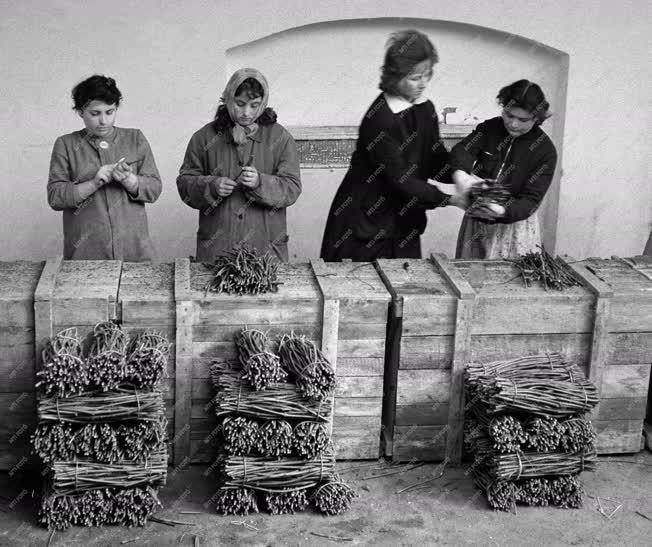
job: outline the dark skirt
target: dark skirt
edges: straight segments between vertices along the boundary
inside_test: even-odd
[[[336,262],[349,259],[355,262],[367,262],[383,258],[421,258],[421,243],[419,234],[398,238],[391,238],[367,241],[359,239],[352,235],[345,237],[345,235],[334,241],[323,240],[321,258],[328,262]]]

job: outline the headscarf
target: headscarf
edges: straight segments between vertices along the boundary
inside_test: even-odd
[[[252,68],[243,68],[238,70],[232,75],[227,84],[223,93],[222,99],[234,124],[232,131],[233,140],[237,144],[242,144],[247,141],[247,137],[255,134],[258,129],[258,125],[256,121],[264,111],[267,106],[269,95],[269,88],[267,80],[260,71]],[[239,125],[236,120],[236,113],[235,96],[237,88],[248,78],[252,78],[258,81],[261,85],[263,89],[263,95],[259,106],[254,115],[254,122],[246,127]]]

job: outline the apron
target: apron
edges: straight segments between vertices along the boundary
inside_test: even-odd
[[[493,259],[516,258],[529,252],[539,252],[537,245],[541,245],[541,237],[538,217],[536,212],[526,219],[509,224],[484,222],[465,215],[461,225],[457,243],[456,258],[461,259]]]

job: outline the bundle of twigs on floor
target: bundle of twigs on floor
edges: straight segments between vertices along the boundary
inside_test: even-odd
[[[541,252],[530,252],[512,261],[519,270],[525,286],[529,287],[535,282],[540,281],[546,291],[551,288],[561,291],[576,286],[581,286],[581,284],[575,276],[559,258],[554,258],[545,250],[543,246],[538,246]]]
[[[260,254],[254,249],[250,249],[245,245],[237,247],[223,255],[218,257],[213,264],[206,264],[211,269],[212,277],[205,287],[205,292],[225,293],[241,295],[248,294],[259,294],[269,292],[276,292],[280,283],[277,276],[278,262],[270,253]]]
[[[303,397],[294,384],[286,383],[276,383],[268,385],[264,391],[258,391],[251,387],[248,382],[242,379],[242,368],[234,363],[214,362],[210,368],[210,378],[217,392],[214,400],[216,412],[218,416],[235,413],[252,418],[267,420],[277,419],[294,420],[326,421],[331,412],[332,404],[330,399],[319,401]]]
[[[305,336],[292,333],[281,337],[278,350],[283,368],[289,372],[291,381],[295,382],[299,389],[306,397],[319,400],[323,400],[331,396],[335,388],[336,379],[333,367],[316,345]]]
[[[475,218],[487,220],[493,220],[496,216],[491,214],[492,212],[490,205],[497,205],[504,206],[512,199],[512,195],[509,190],[505,186],[494,180],[483,180],[475,183],[471,186],[470,197],[470,204],[465,214]]]
[[[39,521],[52,530],[61,530],[66,529],[73,525],[86,526],[118,525],[129,526],[143,526],[160,504],[155,489],[148,487],[118,488],[103,488],[91,490],[75,494],[56,494],[50,490],[44,495],[41,503]]]
[[[257,390],[263,390],[272,384],[282,382],[287,378],[287,372],[281,368],[280,358],[273,352],[273,343],[264,332],[257,330],[244,328],[235,334],[235,343],[238,350],[239,359],[242,366],[242,378],[246,380]]]
[[[470,365],[466,371],[466,386],[470,404],[487,414],[504,413],[519,413],[542,416],[565,417],[590,411],[598,402],[598,395],[595,386],[585,378],[578,367],[569,367],[565,371],[562,364],[556,367],[550,366],[549,355],[536,356],[486,365]],[[530,371],[526,373],[519,367],[529,367]]]
[[[473,472],[476,483],[485,493],[492,507],[505,510],[514,508],[517,502],[535,505],[555,504],[564,507],[577,507],[581,504],[583,491],[577,478],[581,472],[595,470],[597,456],[594,446],[596,434],[585,414],[598,402],[597,391],[576,365],[567,364],[557,353],[526,357],[483,365],[469,364],[465,376],[468,405],[467,420],[465,424],[465,446],[474,455]]]
[[[113,463],[102,463],[86,458],[67,460],[55,460],[50,467],[51,483],[53,492],[57,494],[68,494],[103,488],[131,488],[144,485],[160,486],[166,483],[168,455],[166,450],[159,450],[144,461],[138,461],[124,460]]]
[[[88,393],[62,399],[54,398],[45,398],[38,401],[37,412],[39,422],[55,422],[82,423],[133,421],[158,422],[165,414],[165,407],[161,392],[155,391],[141,391],[120,388],[112,392],[102,393],[103,392]]]
[[[517,503],[533,506],[546,506],[551,505],[563,508],[581,508],[584,495],[584,489],[577,475],[570,475],[554,477],[543,477],[524,479],[516,481],[494,480],[484,468],[477,468],[472,471],[474,483],[484,492],[491,507],[497,510],[508,511],[515,511]]]
[[[145,423],[141,422],[112,424],[108,423],[71,424],[67,423],[47,423],[39,424],[32,436],[33,451],[47,464],[57,460],[68,460],[85,457],[101,462],[112,463],[122,460],[142,461],[150,458],[152,454],[166,447],[167,439],[167,420],[163,416],[159,421]]]
[[[82,393],[87,387],[89,382],[87,366],[82,354],[82,343],[76,328],[67,328],[46,341],[42,354],[43,365],[36,375],[39,379],[35,387],[47,397],[66,397]]]

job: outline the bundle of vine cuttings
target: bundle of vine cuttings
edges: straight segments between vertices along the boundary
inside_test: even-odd
[[[121,460],[130,460],[141,461],[147,459],[155,452],[164,448],[167,442],[167,419],[163,417],[158,421],[145,423],[141,422],[129,423],[90,423],[86,424],[54,423],[43,423],[38,425],[32,436],[33,451],[47,464],[55,460],[68,460],[81,457],[88,457],[100,462],[112,463]]]
[[[248,380],[256,390],[264,390],[272,384],[283,382],[287,377],[287,372],[281,368],[280,358],[272,350],[272,342],[263,331],[244,328],[235,334],[235,343],[238,350],[239,359],[243,369],[242,378]]]
[[[289,458],[279,459],[263,457],[227,456],[220,458],[219,464],[223,482],[222,486],[231,487],[245,487],[256,491],[281,493],[297,490],[303,490],[316,487],[319,483],[335,479],[335,460],[333,454],[325,454],[317,458],[309,460],[305,459],[293,459]]]
[[[152,330],[148,330],[136,336],[131,340],[127,349],[125,380],[138,389],[154,389],[159,386],[161,379],[165,376],[169,353],[170,344],[166,337]]]
[[[517,503],[532,506],[544,506],[553,505],[562,508],[581,508],[584,495],[584,489],[577,475],[571,475],[556,477],[542,477],[526,479],[516,481],[494,480],[486,470],[480,467],[472,470],[473,480],[477,487],[484,492],[490,506],[496,510],[509,511],[515,511]]]
[[[155,486],[164,485],[166,481],[168,457],[166,450],[159,450],[144,461],[137,461],[123,460],[113,463],[105,463],[86,458],[67,460],[55,460],[50,467],[51,483],[53,492],[57,494],[68,494],[103,488],[129,488],[146,485]]]
[[[305,336],[292,333],[281,337],[278,350],[282,366],[289,372],[291,380],[295,382],[300,391],[307,397],[319,400],[323,400],[331,396],[335,388],[336,380],[335,372],[331,364],[313,342]]]
[[[319,511],[328,515],[340,515],[347,511],[350,507],[353,501],[357,496],[356,492],[347,484],[338,480],[332,480],[319,485],[312,494],[311,499],[314,505]]]
[[[214,399],[215,403],[215,410],[218,416],[234,413],[253,418],[262,419],[276,419],[297,420],[326,421],[332,412],[332,401],[328,399],[321,401],[304,398],[294,385],[289,383],[277,383],[268,385],[264,391],[258,391],[252,388],[242,377],[242,370],[240,366],[233,363],[215,361],[210,368],[210,376],[217,393]]]
[[[270,457],[278,457],[291,455],[293,450],[294,432],[292,427],[286,420],[266,420],[259,428],[255,446],[257,454]]]
[[[484,364],[476,363],[469,363],[466,367],[466,382],[472,385],[482,377],[486,376],[493,377],[498,376],[511,379],[534,379],[568,381],[573,382],[587,380],[581,368],[576,364],[567,362],[559,353],[546,353],[520,357],[512,359],[495,361]]]
[[[42,499],[39,515],[39,521],[51,530],[64,530],[74,525],[85,526],[120,525],[131,527],[136,526],[144,526],[149,518],[160,504],[155,489],[149,487],[117,488],[102,488],[91,490],[76,494],[55,494],[50,489]]]
[[[233,455],[249,455],[256,444],[259,433],[259,427],[257,422],[243,416],[226,416],[221,425],[221,430],[224,442],[223,445],[224,450]]]
[[[534,283],[538,281],[542,283],[545,290],[554,289],[561,291],[564,289],[582,285],[575,276],[559,258],[554,258],[545,250],[543,246],[538,246],[541,252],[529,252],[512,261],[518,269],[520,271],[525,287],[529,287]]]
[[[42,368],[35,373],[39,380],[34,386],[47,397],[66,397],[82,393],[89,383],[87,367],[82,355],[82,343],[76,328],[72,327],[61,331],[46,341],[42,354]]]
[[[273,515],[286,514],[294,514],[304,510],[308,507],[309,501],[305,490],[294,490],[286,492],[265,492],[262,494],[266,510]]]
[[[322,423],[307,421],[298,423],[294,428],[293,433],[293,446],[295,454],[303,458],[312,459],[332,450],[332,443],[326,426]]]
[[[205,285],[205,292],[225,293],[238,295],[251,294],[255,295],[270,292],[276,292],[280,283],[277,276],[278,270],[278,261],[269,253],[261,254],[245,245],[241,245],[217,258],[213,264],[206,264],[211,270],[212,279]]]
[[[237,487],[222,487],[218,492],[216,498],[216,509],[218,513],[229,515],[247,515],[251,512],[256,514],[259,510],[258,507],[257,496],[255,492],[249,488]]]
[[[596,437],[595,431],[590,421],[585,416],[580,416],[563,419],[548,417],[533,416],[522,418],[510,415],[489,416],[476,411],[468,422],[469,426],[466,435],[470,445],[478,438],[485,434],[490,441],[492,450],[502,453],[521,451],[550,452],[558,450],[565,452],[575,452],[593,448]]]
[[[466,214],[475,218],[487,220],[495,220],[495,215],[491,209],[490,205],[497,205],[504,206],[512,199],[512,195],[508,188],[495,180],[487,179],[475,183],[471,186],[470,193],[470,204],[466,211]]]
[[[116,323],[109,321],[100,323],[94,327],[92,341],[87,361],[88,375],[93,387],[104,392],[114,390],[126,379],[126,354],[128,342],[128,336]]]
[[[56,398],[45,398],[38,401],[37,412],[39,422],[57,422],[80,423],[132,421],[157,422],[165,415],[165,406],[161,393],[157,391],[140,391],[120,388],[112,392],[91,392],[62,399]]]

